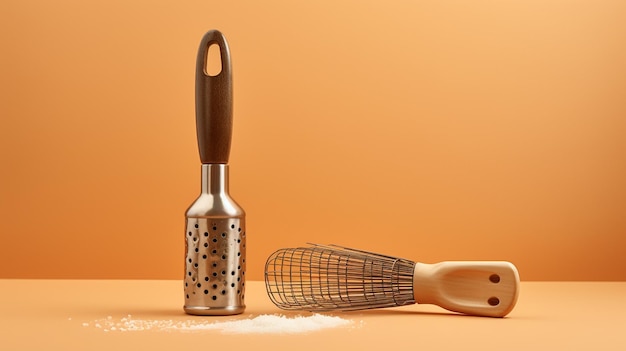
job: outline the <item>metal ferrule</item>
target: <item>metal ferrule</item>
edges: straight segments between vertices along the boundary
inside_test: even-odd
[[[245,288],[246,250],[245,211],[228,195],[228,164],[202,164],[201,194],[186,212],[185,251],[185,265],[184,294],[185,302],[184,309],[186,313],[200,315],[228,315],[241,313],[245,310],[244,297]]]
[[[201,194],[189,208],[186,213],[187,217],[239,217],[245,214],[243,209],[232,199],[229,193],[229,166],[226,164],[202,164],[201,173]]]

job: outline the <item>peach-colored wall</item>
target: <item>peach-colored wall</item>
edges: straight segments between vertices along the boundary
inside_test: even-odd
[[[216,27],[227,35],[233,57],[235,116],[231,163],[231,193],[247,211],[249,279],[261,280],[265,258],[275,249],[313,242],[342,244],[428,262],[443,260],[510,260],[518,266],[523,280],[626,280],[626,2],[618,0],[390,1],[35,1],[5,1],[0,7],[0,165],[0,278],[183,278],[184,212],[199,191],[199,160],[195,141],[194,70],[198,42],[205,31]]]

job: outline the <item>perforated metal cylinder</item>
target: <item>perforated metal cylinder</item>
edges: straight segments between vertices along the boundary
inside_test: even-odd
[[[186,313],[197,315],[228,315],[242,313],[245,308],[246,237],[245,212],[228,194],[228,166],[224,164],[204,164],[202,168],[202,193],[186,213],[185,249],[184,308]]]

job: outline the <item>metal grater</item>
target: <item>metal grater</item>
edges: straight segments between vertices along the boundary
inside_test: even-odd
[[[226,40],[220,31],[213,30],[206,33],[202,39],[198,53],[196,73],[196,119],[199,150],[202,163],[201,174],[201,194],[186,212],[185,248],[184,311],[189,314],[200,315],[225,315],[238,314],[244,312],[246,249],[245,211],[229,196],[229,171],[228,160],[232,130],[232,86],[230,54]],[[214,44],[219,46],[222,67],[220,73],[214,76],[208,75],[205,70],[209,46]]]

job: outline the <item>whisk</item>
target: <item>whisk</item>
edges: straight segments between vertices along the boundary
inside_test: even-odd
[[[451,311],[478,316],[503,317],[513,309],[518,297],[519,277],[516,267],[511,262],[497,261],[449,261],[432,264],[418,263],[405,259],[333,245],[328,246],[313,244],[307,247],[280,249],[269,256],[265,268],[265,280],[267,292],[272,302],[280,308],[290,310],[327,311],[338,310],[343,311],[382,308],[418,304],[434,304]]]

